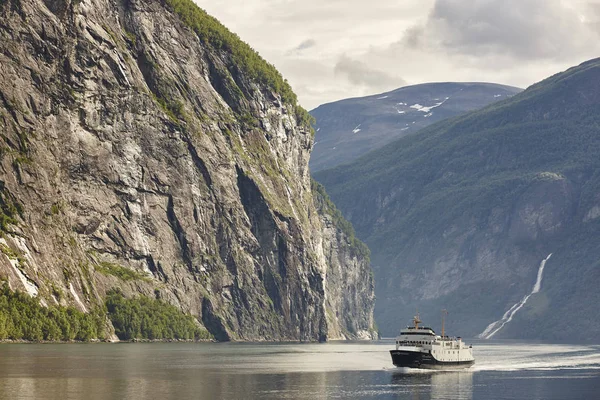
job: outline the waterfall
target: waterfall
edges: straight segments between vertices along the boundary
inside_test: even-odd
[[[537,275],[537,279],[531,292],[527,295],[519,302],[512,306],[509,310],[505,312],[501,319],[490,324],[477,338],[490,339],[507,324],[512,320],[514,316],[526,303],[531,296],[537,293],[541,290],[541,286],[545,265],[552,255],[552,252],[548,257],[541,262]]]

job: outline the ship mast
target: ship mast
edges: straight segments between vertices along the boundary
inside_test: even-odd
[[[415,329],[418,329],[418,325],[422,322],[420,319],[418,311],[417,312],[415,316],[414,315],[413,321]]]
[[[445,336],[445,316],[448,315],[448,311],[445,309],[444,309],[440,312],[442,312],[442,329],[441,334],[442,332],[442,338],[446,337]]]

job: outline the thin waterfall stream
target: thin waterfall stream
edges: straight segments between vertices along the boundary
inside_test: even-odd
[[[503,315],[501,319],[490,324],[482,333],[478,335],[478,338],[487,339],[491,338],[507,324],[512,320],[514,316],[526,303],[532,295],[538,293],[541,289],[541,285],[543,277],[543,273],[546,263],[552,257],[552,253],[541,262],[538,270],[537,279],[531,292],[527,295],[519,302],[515,304]]]

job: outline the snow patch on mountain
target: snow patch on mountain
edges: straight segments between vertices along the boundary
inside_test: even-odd
[[[410,106],[410,108],[412,108],[425,113],[429,113],[434,109],[441,106],[442,105],[447,101],[449,100],[449,97],[446,97],[444,101],[439,102],[432,106],[424,106],[418,103]]]

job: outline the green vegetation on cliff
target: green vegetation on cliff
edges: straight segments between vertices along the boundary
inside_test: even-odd
[[[15,340],[44,341],[88,341],[92,339],[105,338],[105,314],[103,310],[98,308],[89,313],[83,313],[72,307],[51,306],[45,307],[39,304],[39,300],[19,291],[11,291],[5,282],[0,288],[0,340],[10,339]]]
[[[370,256],[370,251],[366,244],[356,238],[354,229],[351,223],[345,219],[340,211],[331,200],[323,185],[311,178],[311,188],[315,205],[320,212],[331,217],[334,224],[345,236],[352,250],[354,250],[357,256],[363,257],[368,259]]]
[[[104,275],[110,275],[115,276],[120,279],[124,281],[140,280],[149,281],[150,279],[145,275],[141,273],[114,263],[106,262],[101,262],[95,267],[98,272]]]
[[[89,313],[79,311],[73,307],[51,306],[45,307],[40,304],[38,299],[20,291],[12,291],[5,281],[0,287],[0,340],[55,341],[87,341],[106,338],[107,315],[114,325],[116,334],[121,340],[144,339],[156,340],[171,339],[199,340],[212,338],[210,334],[199,326],[191,315],[186,315],[173,306],[161,301],[142,296],[127,299],[119,289],[108,292],[105,303],[106,308],[102,306],[96,307]]]
[[[16,217],[23,212],[22,208],[18,202],[14,199],[4,185],[4,182],[0,181],[0,231],[4,232],[8,229],[8,225],[17,223]]]
[[[283,101],[293,106],[300,123],[309,126],[313,120],[308,112],[298,105],[297,98],[291,87],[274,66],[266,61],[246,43],[241,40],[238,35],[230,31],[215,18],[208,14],[191,0],[164,0],[170,6],[186,25],[192,28],[201,40],[206,44],[218,50],[225,50],[231,54],[233,63],[252,79],[259,83],[268,87],[275,92],[281,95]]]
[[[109,317],[120,340],[147,339],[153,340],[170,339],[198,340],[211,338],[210,334],[199,326],[191,315],[183,314],[180,310],[173,306],[157,299],[153,299],[143,296],[139,296],[127,299],[120,290],[112,290],[106,295],[106,306]]]

